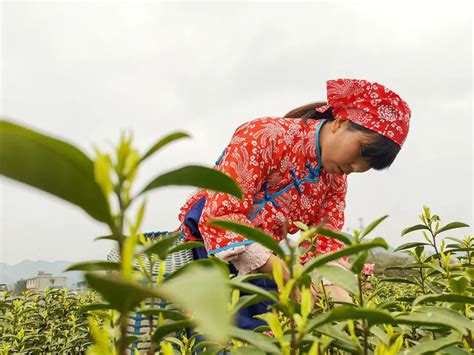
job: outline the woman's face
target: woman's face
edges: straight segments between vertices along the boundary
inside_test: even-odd
[[[322,168],[328,172],[341,175],[345,174],[349,174],[353,172],[364,172],[370,169],[370,165],[361,155],[362,145],[370,142],[372,138],[359,131],[352,131],[348,129],[349,121],[338,117],[336,120],[329,122],[322,127],[320,137],[320,141]]]

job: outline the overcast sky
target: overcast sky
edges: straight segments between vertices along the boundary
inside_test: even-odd
[[[361,217],[365,224],[385,214],[391,215],[372,235],[382,235],[392,246],[421,238],[415,235],[399,237],[403,228],[417,223],[423,204],[427,205],[447,223],[455,220],[473,224],[472,71],[472,19],[468,1],[439,4],[435,2],[400,2],[224,3],[154,3],[76,2],[56,3],[2,2],[2,115],[35,129],[72,143],[92,157],[94,143],[105,149],[118,141],[121,129],[133,130],[136,144],[142,152],[159,138],[179,129],[191,133],[192,139],[178,141],[167,147],[144,165],[137,181],[137,188],[161,173],[188,164],[212,166],[238,125],[258,117],[284,115],[294,108],[313,101],[326,100],[325,81],[338,78],[358,78],[381,83],[400,94],[412,108],[411,129],[407,140],[395,163],[388,170],[349,175],[345,228],[357,227]],[[112,244],[93,239],[108,232],[106,228],[72,205],[22,184],[2,177],[0,260],[11,265],[25,259],[81,261],[104,258]],[[169,230],[178,227],[178,209],[195,189],[170,187],[149,193],[143,231]],[[471,228],[449,234],[460,237],[473,232]]]

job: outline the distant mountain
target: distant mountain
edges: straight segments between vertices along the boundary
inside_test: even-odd
[[[70,288],[79,281],[83,280],[83,272],[76,271],[66,272],[62,271],[74,262],[62,261],[56,261],[52,262],[48,261],[39,261],[25,260],[14,265],[9,265],[4,263],[0,263],[0,283],[6,283],[11,290],[17,280],[35,277],[39,271],[50,273],[54,276],[63,276],[67,277],[66,282],[66,286]]]

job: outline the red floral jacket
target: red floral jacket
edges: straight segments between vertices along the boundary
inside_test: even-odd
[[[179,228],[185,235],[185,241],[195,239],[188,227],[183,222],[186,214],[196,201],[205,196],[206,200],[198,226],[207,251],[211,255],[224,250],[253,242],[238,234],[208,225],[210,219],[227,219],[255,226],[269,234],[277,241],[284,239],[286,230],[292,235],[300,230],[293,222],[300,221],[308,225],[316,225],[325,217],[329,217],[326,227],[339,232],[344,224],[345,199],[347,188],[347,175],[328,174],[319,164],[319,130],[326,120],[309,119],[306,124],[303,119],[272,117],[261,117],[245,123],[238,127],[214,168],[223,172],[237,181],[241,188],[244,196],[241,200],[228,194],[202,189],[198,190],[191,195],[180,209],[179,218],[181,224]],[[301,258],[301,264],[305,263],[316,254],[320,254],[340,249],[345,245],[337,240],[321,235],[316,238],[316,247],[314,252],[308,250],[311,244],[307,240],[300,245],[307,249]]]

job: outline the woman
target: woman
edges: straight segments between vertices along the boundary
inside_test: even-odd
[[[293,222],[300,221],[308,225],[315,225],[327,218],[326,227],[339,232],[344,224],[345,197],[347,190],[347,174],[364,172],[372,168],[378,170],[390,167],[407,137],[411,112],[406,102],[394,92],[380,84],[356,79],[327,80],[327,103],[314,103],[292,110],[283,117],[264,117],[255,119],[239,126],[214,167],[231,177],[239,183],[243,193],[242,199],[223,193],[201,189],[192,194],[181,208],[179,216],[184,241],[203,240],[205,247],[194,250],[194,259],[203,258],[212,255],[229,262],[229,268],[236,274],[242,275],[250,273],[262,272],[271,274],[274,259],[284,265],[281,259],[263,246],[235,233],[208,225],[211,219],[222,219],[236,221],[260,228],[278,241],[284,239],[287,233],[296,233],[299,229]],[[299,262],[304,264],[317,254],[336,251],[344,246],[341,242],[325,236],[318,236],[315,246],[306,241],[300,245],[306,249]],[[264,313],[269,302],[264,302],[240,311],[237,324],[242,328],[252,329],[265,323],[252,317],[256,314]],[[326,282],[327,288],[336,300],[351,301],[350,295],[341,288]],[[261,279],[252,282],[267,289],[277,289],[273,280]],[[336,262],[342,267],[347,267],[347,256]]]

